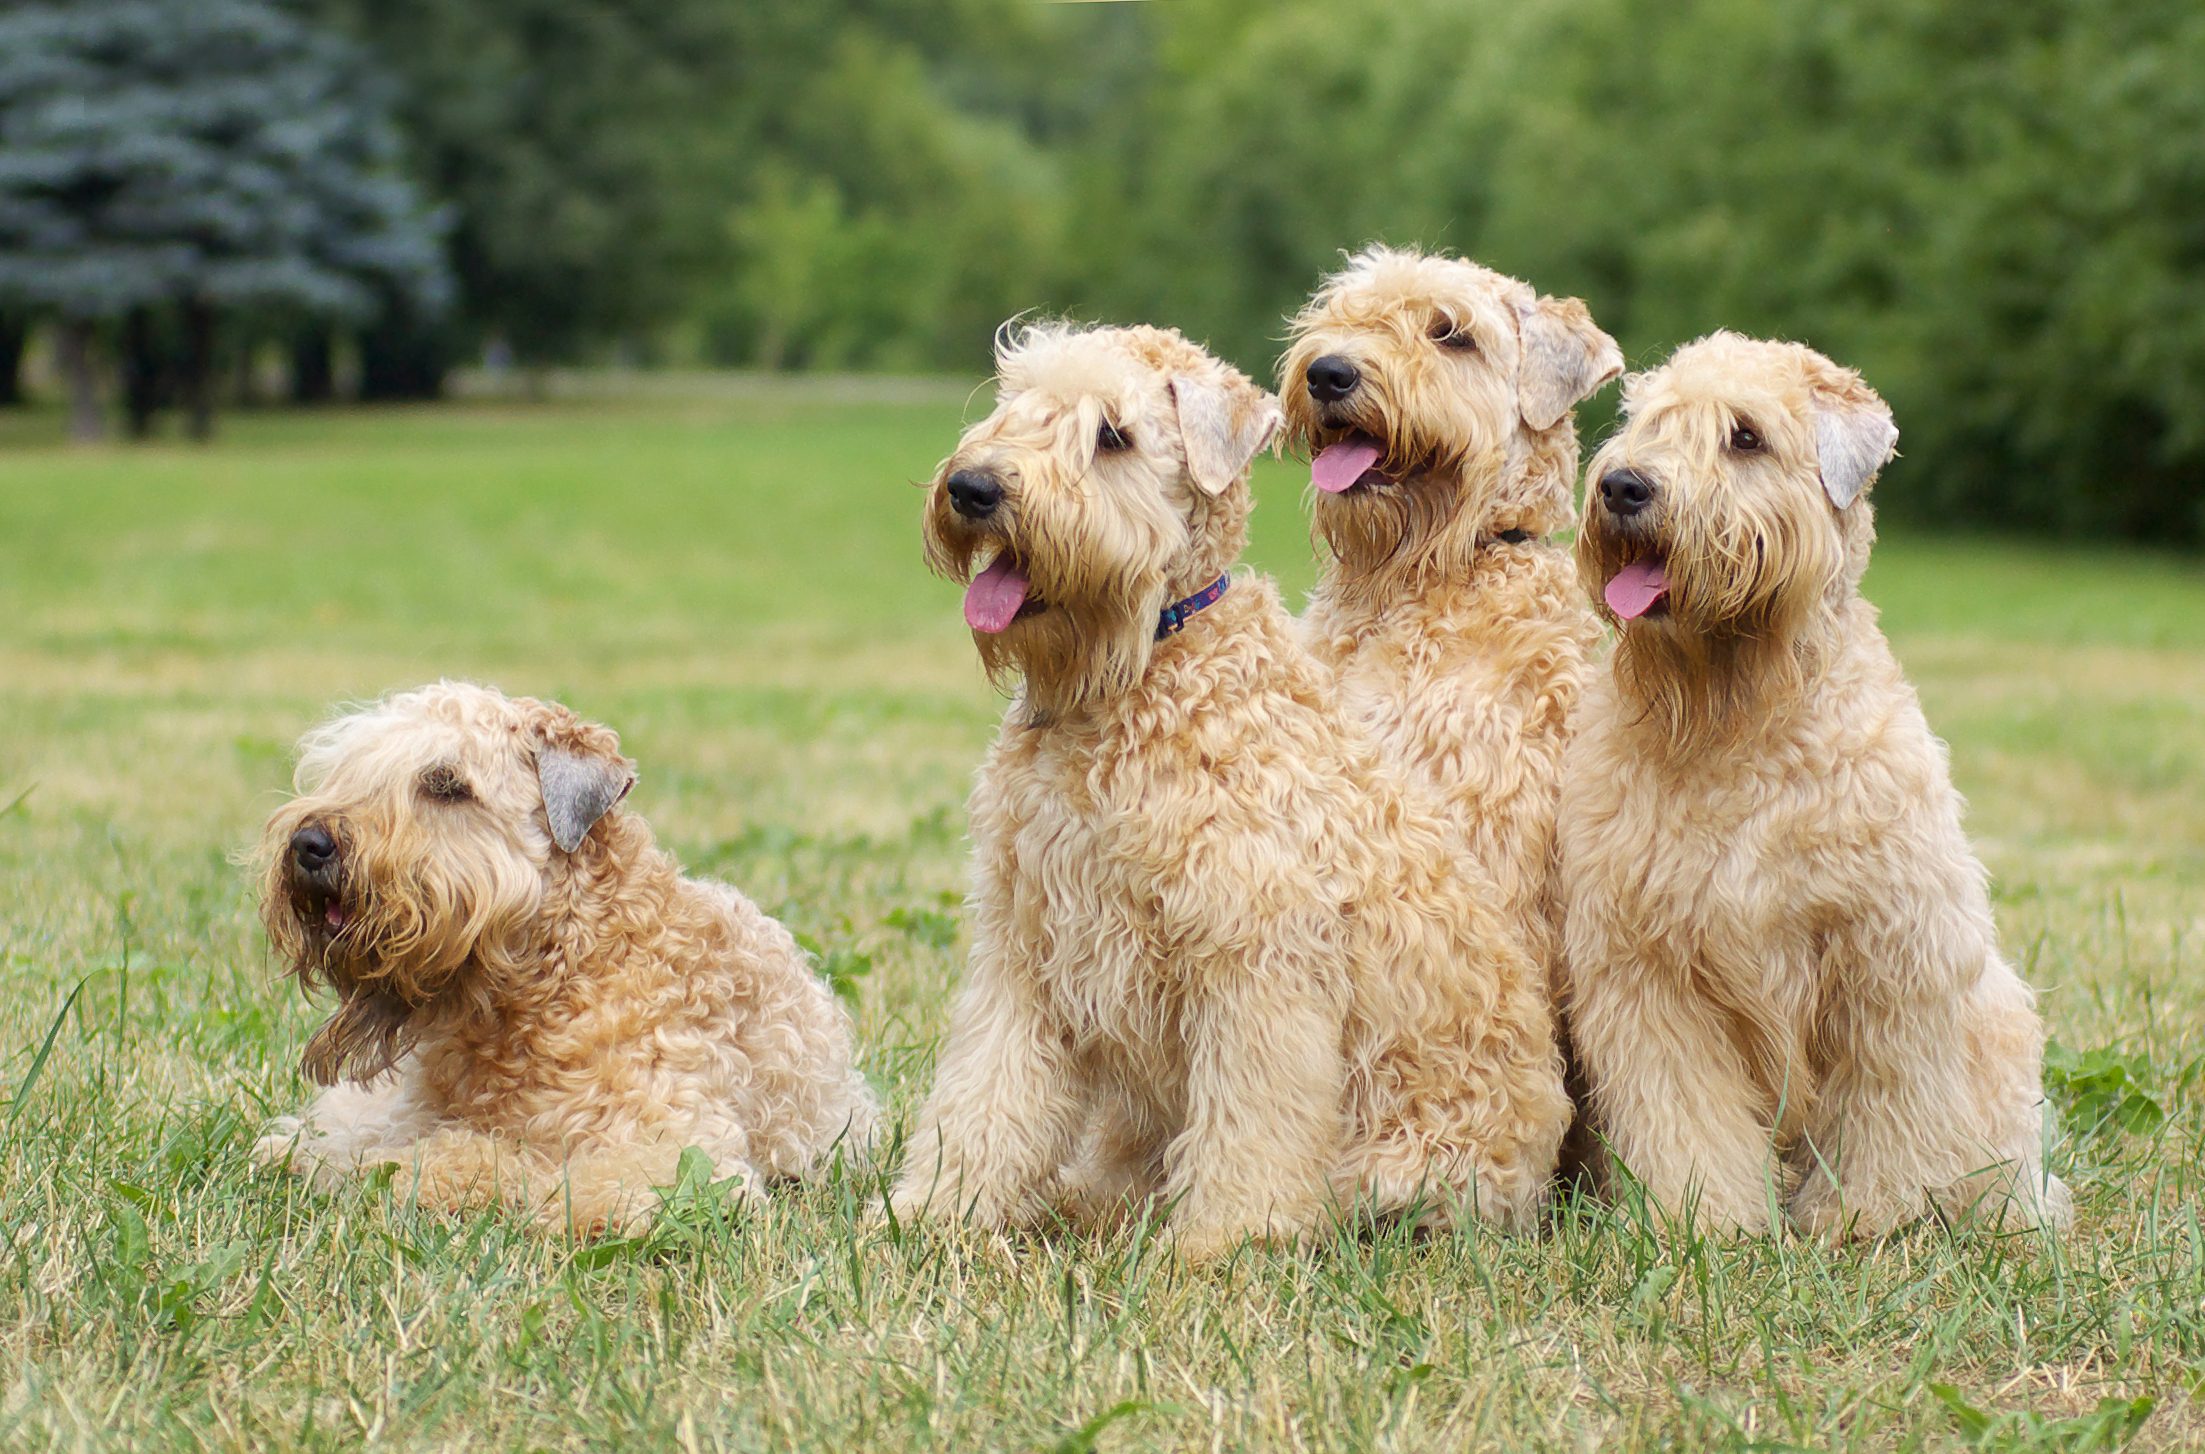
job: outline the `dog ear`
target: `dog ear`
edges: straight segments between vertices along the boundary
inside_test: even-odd
[[[1241,478],[1256,455],[1271,443],[1283,425],[1283,412],[1273,396],[1242,379],[1226,385],[1188,375],[1175,375],[1170,384],[1190,478],[1206,495],[1217,496]]]
[[[1583,302],[1573,298],[1539,297],[1535,303],[1518,305],[1520,349],[1518,389],[1519,411],[1525,423],[1534,430],[1547,430],[1563,419],[1576,404],[1622,373],[1623,359],[1616,341],[1595,324]]]
[[[627,761],[617,755],[578,752],[546,743],[538,750],[535,766],[553,839],[562,852],[575,853],[599,819],[626,796],[636,779]]]
[[[1811,408],[1822,486],[1833,505],[1842,511],[1856,502],[1883,465],[1895,457],[1898,432],[1887,404],[1863,387],[1845,398],[1818,394]]]
[[[345,996],[330,1019],[313,1034],[301,1054],[301,1067],[316,1084],[327,1086],[342,1080],[367,1081],[389,1069],[404,1049],[413,1008],[395,993],[359,990]]]

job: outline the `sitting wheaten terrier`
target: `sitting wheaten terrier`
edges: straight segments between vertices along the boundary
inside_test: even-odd
[[[1874,532],[1866,490],[1897,443],[1890,411],[1856,374],[1801,346],[1716,333],[1627,384],[1625,425],[1592,461],[1577,555],[1586,585],[1621,629],[1610,673],[1589,691],[1568,761],[1560,823],[1567,1000],[1600,1131],[1657,1202],[1723,1228],[1769,1230],[1781,1202],[1799,1227],[1818,1234],[1879,1234],[1929,1209],[2031,1225],[2064,1223],[2069,1193],[2042,1168],[2041,1029],[2030,990],[1998,955],[1983,870],[1966,841],[1946,759],[1859,589]]]
[[[1213,1254],[1252,1234],[1295,1239],[1337,1203],[1522,1225],[1536,1206],[1569,1114],[1542,981],[1442,819],[1412,805],[1398,770],[1337,711],[1331,675],[1307,653],[1268,579],[1229,574],[1246,538],[1249,463],[1280,425],[1276,401],[1236,371],[1167,330],[1039,324],[1002,340],[995,411],[968,431],[933,480],[923,522],[930,563],[968,584],[964,613],[990,671],[1023,682],[972,796],[972,951],[937,1073],[891,1204],[906,1217],[931,1208],[1002,1226],[1126,1197],[1163,1196],[1183,1254]]]
[[[306,1047],[305,1066],[324,1089],[301,1116],[272,1123],[258,1152],[323,1184],[394,1162],[401,1196],[438,1209],[505,1202],[553,1225],[600,1233],[646,1218],[686,1147],[698,1148],[749,1194],[764,1180],[815,1169],[842,1139],[862,1144],[876,1116],[872,1094],[853,1066],[850,1022],[787,931],[730,886],[684,878],[639,817],[618,806],[635,779],[613,733],[559,706],[450,682],[395,696],[321,727],[303,740],[296,797],[270,818],[260,851],[264,920],[274,947],[303,985],[333,989],[338,1007]]]
[[[1332,556],[1303,620],[1310,647],[1338,673],[1345,704],[1464,830],[1544,970],[1553,963],[1553,834],[1563,752],[1599,630],[1554,533],[1570,524],[1578,458],[1572,406],[1621,372],[1621,353],[1577,300],[1538,296],[1530,286],[1465,260],[1371,247],[1326,281],[1294,321],[1280,384],[1292,437],[1313,456],[1314,525]]]

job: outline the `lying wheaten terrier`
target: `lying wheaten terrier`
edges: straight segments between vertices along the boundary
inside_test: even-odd
[[[1280,425],[1276,403],[1246,378],[1170,330],[1038,324],[1001,341],[997,407],[965,435],[932,482],[924,520],[930,563],[968,584],[964,614],[990,671],[1023,681],[972,797],[971,958],[927,1103],[891,1203],[905,1217],[931,1208],[1007,1226],[1121,1197],[1163,1196],[1183,1254],[1211,1255],[1252,1234],[1295,1239],[1336,1202],[1524,1224],[1538,1201],[1569,1113],[1542,982],[1441,819],[1411,805],[1398,771],[1338,713],[1331,676],[1307,653],[1268,579],[1229,574],[1246,538],[1249,463]],[[1107,1189],[1102,1198],[1061,1181],[1069,1162]]]
[[[445,1210],[503,1201],[553,1225],[600,1233],[643,1220],[689,1146],[751,1194],[762,1179],[798,1176],[820,1165],[840,1140],[862,1143],[875,1121],[874,1097],[853,1065],[850,1022],[786,930],[730,886],[684,878],[640,817],[619,807],[635,778],[613,732],[554,705],[450,681],[392,697],[312,731],[302,744],[297,797],[271,816],[260,850],[264,920],[273,945],[303,985],[332,988],[338,1008],[309,1042],[303,1062],[324,1089],[301,1116],[273,1122],[257,1150],[324,1186],[384,1163],[397,1163],[402,1197]]]
[[[1303,620],[1312,649],[1338,672],[1345,704],[1470,836],[1476,860],[1489,872],[1542,967],[1553,966],[1553,834],[1562,756],[1599,630],[1554,533],[1570,524],[1578,458],[1572,406],[1621,372],[1621,353],[1577,300],[1539,296],[1529,285],[1458,258],[1371,247],[1329,278],[1293,322],[1280,384],[1292,437],[1313,456],[1314,526],[1332,556]]]
[[[1609,674],[1589,691],[1568,763],[1561,815],[1567,996],[1600,1130],[1657,1202],[1722,1228],[1769,1230],[1779,1201],[1814,1234],[1879,1234],[1930,1208],[2033,1225],[2067,1220],[2068,1190],[2042,1169],[2041,1029],[2030,990],[1998,955],[1983,869],[1966,843],[1944,753],[1858,590],[1874,533],[1866,491],[1898,438],[1889,410],[1856,374],[1801,346],[1715,333],[1627,384],[1625,425],[1592,462],[1577,555],[1586,584],[1621,630]]]

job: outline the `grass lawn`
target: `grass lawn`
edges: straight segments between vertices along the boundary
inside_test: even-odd
[[[1923,1230],[1834,1254],[1793,1241],[1711,1244],[1631,1210],[1572,1204],[1545,1238],[1367,1239],[1187,1271],[1150,1238],[1029,1242],[872,1226],[860,1180],[779,1196],[768,1214],[737,1220],[698,1196],[650,1238],[580,1249],[493,1217],[457,1223],[412,1214],[372,1185],[325,1201],[247,1162],[254,1125],[304,1097],[295,1061],[315,1013],[269,970],[233,852],[285,788],[288,743],[331,704],[450,673],[558,698],[618,727],[644,775],[633,801],[693,870],[727,877],[817,942],[853,988],[868,1069],[903,1117],[923,1090],[960,951],[961,801],[1001,706],[975,666],[951,588],[919,565],[914,485],[953,442],[965,388],[750,385],[618,400],[233,418],[213,448],[64,449],[51,415],[0,420],[0,1361],[0,1450],[94,1447],[1213,1449],[2180,1448],[2205,1442],[2205,1123],[2197,1107],[2205,1018],[2205,570],[2148,556],[1890,539],[1869,585],[1952,753],[2013,955],[2045,994],[2079,1224],[2066,1245]],[[1260,476],[1256,560],[1299,592],[1313,574],[1293,469],[1274,462]]]

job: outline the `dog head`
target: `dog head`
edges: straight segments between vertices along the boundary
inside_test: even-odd
[[[1889,408],[1856,374],[1803,345],[1718,333],[1681,348],[1660,368],[1633,376],[1626,388],[1623,426],[1596,454],[1588,470],[1578,554],[1586,584],[1614,621],[1629,629],[1767,634],[1859,582],[1873,536],[1872,509],[1864,496],[1882,465],[1894,456],[1897,434]]]
[[[408,1027],[432,1007],[515,983],[548,949],[563,880],[587,869],[601,872],[617,825],[606,821],[636,779],[611,730],[584,722],[565,707],[447,681],[386,699],[315,728],[301,741],[295,797],[270,817],[257,852],[263,922],[277,955],[304,987],[326,986],[337,994],[338,1008],[307,1045],[303,1064],[317,1082],[369,1078],[387,1067],[404,1048]]]
[[[931,481],[923,520],[927,559],[936,571],[966,584],[965,617],[991,676],[1022,676],[1029,707],[1047,716],[1125,688],[1145,669],[1162,608],[1214,581],[1242,551],[1251,501],[1246,481],[1251,462],[1279,430],[1277,402],[1246,377],[1169,329],[1040,323],[1004,330],[997,339],[997,398],[991,414],[967,430]]]
[[[1529,285],[1457,258],[1372,246],[1327,280],[1293,321],[1279,383],[1291,438],[1312,460],[1316,530],[1350,573],[1422,562],[1454,542],[1472,543],[1510,529],[1545,534],[1568,524],[1575,466],[1574,405],[1621,371],[1621,352],[1577,300],[1540,297]]]
[[[1624,421],[1589,464],[1577,555],[1581,579],[1604,613],[1623,630],[1618,665],[1636,673],[1708,674],[1725,663],[1785,654],[1817,613],[1831,613],[1859,587],[1875,532],[1867,492],[1883,464],[1894,456],[1898,435],[1889,409],[1857,374],[1803,345],[1717,333],[1681,348],[1661,367],[1632,377],[1626,385]]]

